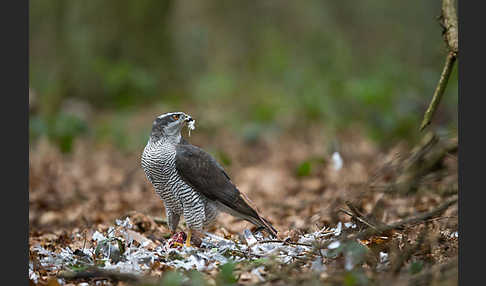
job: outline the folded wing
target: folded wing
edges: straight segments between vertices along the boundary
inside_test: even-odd
[[[176,169],[181,178],[196,191],[200,192],[209,199],[221,203],[228,212],[251,222],[256,225],[264,228],[271,234],[277,236],[277,231],[251,207],[248,200],[236,187],[231,181],[229,176],[212,156],[203,150],[195,146],[186,143],[177,145],[176,150]]]

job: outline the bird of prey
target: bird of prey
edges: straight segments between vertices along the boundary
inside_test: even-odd
[[[172,234],[176,231],[181,215],[183,216],[189,229],[185,245],[190,247],[191,233],[201,233],[203,228],[212,224],[220,211],[222,211],[246,220],[267,231],[273,236],[277,236],[277,231],[269,222],[259,215],[255,208],[250,206],[248,198],[238,190],[220,164],[208,153],[196,146],[192,145],[182,137],[181,131],[186,123],[193,127],[194,121],[190,116],[182,112],[172,112],[158,116],[153,123],[150,137],[142,155],[141,164],[147,178],[163,201],[165,208],[168,225]]]

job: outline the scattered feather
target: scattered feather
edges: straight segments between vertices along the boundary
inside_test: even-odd
[[[333,242],[328,245],[328,249],[335,249],[339,247],[340,246],[340,242],[339,241],[335,241]]]
[[[332,158],[333,166],[334,170],[339,171],[343,166],[343,161],[339,152],[335,152],[332,154]]]

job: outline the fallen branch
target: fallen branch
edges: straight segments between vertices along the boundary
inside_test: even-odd
[[[281,243],[285,245],[293,245],[310,247],[314,246],[311,244],[301,243],[288,241],[286,240],[265,240],[261,241],[258,241],[248,246],[251,247],[257,244],[270,243]]]
[[[422,223],[441,214],[446,210],[452,205],[458,201],[457,197],[449,200],[445,202],[439,206],[437,208],[425,213],[412,217],[378,228],[377,230],[373,229],[368,229],[364,231],[349,237],[349,239],[358,239],[362,240],[374,235],[382,233],[388,231],[401,228],[409,224],[413,224]]]
[[[404,219],[398,222],[393,223],[388,225],[383,225],[375,229],[371,228],[348,237],[344,240],[350,241],[355,240],[363,240],[368,238],[372,236],[396,229],[400,229],[409,224],[415,225],[420,223],[424,223],[435,217],[440,215],[452,205],[458,201],[457,196],[445,202],[436,208],[428,212]],[[324,249],[328,247],[333,241],[328,241],[318,246],[319,247],[315,249]]]
[[[159,224],[160,225],[168,225],[168,223],[166,219],[159,217],[151,217],[155,223]]]
[[[397,276],[402,268],[406,261],[408,261],[413,254],[421,247],[424,241],[427,234],[427,230],[425,228],[420,234],[418,238],[416,243],[408,248],[408,249],[402,252],[401,254],[397,259],[392,267],[392,268],[391,272],[393,276]]]
[[[421,179],[428,174],[433,172],[440,168],[443,161],[446,156],[451,153],[457,152],[458,148],[458,142],[454,141],[443,143],[440,142],[438,137],[433,133],[428,133],[422,137],[421,141],[411,152],[408,158],[402,162],[399,171],[399,175],[393,182],[388,184],[383,187],[385,193],[397,193],[403,195],[415,190],[418,188]]]
[[[80,271],[60,271],[57,276],[60,278],[63,278],[67,280],[85,279],[94,278],[99,278],[108,279],[116,281],[129,281],[133,282],[140,281],[142,278],[133,274],[126,273],[122,273],[115,271],[111,271],[93,267],[88,269]]]
[[[348,212],[347,210],[340,208],[342,209],[338,210],[348,215],[364,224],[373,229],[377,230],[377,228],[371,224],[369,223],[365,220],[354,213]]]
[[[442,217],[432,218],[425,221],[423,222],[429,222],[445,219],[450,219],[454,218],[456,219],[459,217],[455,216],[444,216],[446,217]],[[422,222],[418,222],[420,223],[412,224],[412,226],[417,225],[421,223],[424,223]]]
[[[415,275],[409,279],[409,285],[431,285],[433,280],[437,280],[438,279],[443,280],[447,279],[452,275],[458,276],[458,259],[456,258],[444,264],[437,265],[426,270],[422,273]],[[438,283],[434,285],[441,284]],[[436,281],[439,282],[441,281]]]

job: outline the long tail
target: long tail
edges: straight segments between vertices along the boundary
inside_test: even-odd
[[[277,238],[278,231],[264,218],[260,216],[255,207],[251,207],[252,203],[245,194],[240,192],[241,196],[237,200],[235,204],[236,208],[235,211],[237,211],[237,215],[254,224],[257,226],[262,227],[267,230],[268,233]]]
[[[277,235],[278,231],[265,219],[263,217],[259,216],[258,218],[250,217],[252,218],[247,218],[247,220],[258,226],[263,228],[270,234],[275,237],[277,237]]]

